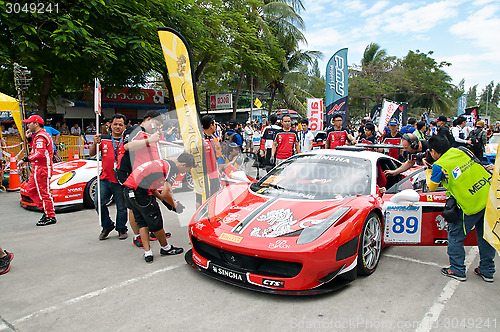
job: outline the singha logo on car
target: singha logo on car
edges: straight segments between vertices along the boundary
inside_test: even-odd
[[[214,266],[212,268],[213,272],[226,277],[240,281],[243,281],[243,278],[241,274],[236,272],[231,271],[220,267]]]

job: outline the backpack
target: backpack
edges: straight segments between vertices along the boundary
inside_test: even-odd
[[[222,143],[222,155],[229,155],[229,152],[230,154],[232,147],[231,149],[230,145],[233,141],[234,136],[237,134],[236,132],[230,133],[225,132],[224,137]]]
[[[482,129],[478,128],[477,128],[470,132],[468,139],[471,140],[471,145],[474,146],[482,145]]]

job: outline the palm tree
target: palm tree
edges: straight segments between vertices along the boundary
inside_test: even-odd
[[[379,65],[383,63],[387,58],[387,53],[385,49],[381,49],[380,45],[372,42],[365,49],[362,60],[361,61],[362,70],[366,70],[369,65]]]

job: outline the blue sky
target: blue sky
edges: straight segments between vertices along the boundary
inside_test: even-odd
[[[323,51],[323,58],[320,62],[320,68],[324,76],[328,60],[338,49],[348,47],[348,65],[359,64],[366,46],[372,42],[378,43],[389,55],[403,58],[409,50],[425,52],[434,51],[432,56],[437,62],[446,61],[453,65],[444,69],[453,79],[452,83],[457,85],[464,77],[466,90],[477,83],[479,93],[489,82],[500,83],[500,0],[488,0],[398,1],[388,0],[372,1],[350,0],[304,0],[305,10],[300,13],[305,22],[308,45],[303,49]]]

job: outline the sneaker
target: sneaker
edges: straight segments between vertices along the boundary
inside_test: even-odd
[[[162,256],[167,255],[175,255],[179,254],[183,252],[183,248],[179,248],[172,246],[171,247],[169,250],[165,250],[162,248],[160,249],[160,253]]]
[[[142,241],[140,237],[139,236],[136,240],[134,237],[133,241],[133,245],[134,245],[139,248],[143,248],[144,247]]]
[[[35,225],[40,226],[45,226],[53,224],[55,224],[57,221],[55,217],[47,217],[43,220],[41,220]]]
[[[128,236],[127,232],[118,232],[119,234],[118,238],[121,240],[124,240],[128,238]]]
[[[99,240],[105,240],[111,232],[112,230],[113,232],[114,227],[111,229],[103,229],[100,234],[99,236]]]
[[[456,279],[457,280],[462,281],[466,281],[466,276],[464,275],[460,275],[455,273],[449,268],[442,268],[441,271],[441,273],[445,276]]]
[[[42,222],[47,218],[45,213],[44,212],[42,216],[39,220],[39,222]]]
[[[480,272],[479,268],[475,268],[474,270],[475,274],[479,276],[486,282],[490,282],[490,283],[494,282],[493,276],[489,277]]]
[[[153,262],[154,257],[152,256],[154,255],[150,255],[146,256],[145,254],[144,258],[146,263],[149,263]]]
[[[12,260],[14,256],[13,254],[8,252],[5,250],[3,251],[8,255],[1,258],[0,259],[0,275],[7,273],[10,269],[10,263]]]
[[[157,239],[156,235],[152,232],[150,232],[149,239],[150,237],[150,241],[156,241]]]

